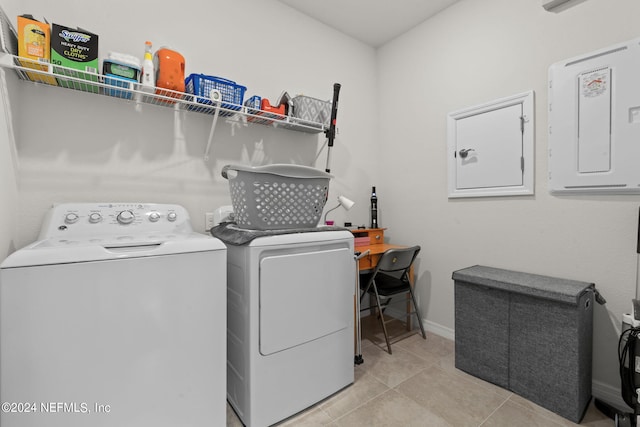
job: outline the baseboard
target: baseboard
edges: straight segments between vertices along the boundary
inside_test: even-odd
[[[622,397],[620,389],[604,383],[594,380],[592,382],[592,394],[594,398],[601,400],[615,407],[623,412],[631,412],[631,410]]]
[[[440,336],[450,340],[455,341],[455,332],[453,329],[445,327],[439,324],[423,319],[423,325],[426,330]]]
[[[455,332],[453,329],[445,327],[437,323],[424,319],[423,318],[422,323],[425,330],[433,333],[447,339],[454,341],[455,339]],[[385,312],[385,316],[386,315],[400,319],[405,319],[406,313],[401,310],[400,308],[396,307],[389,306]]]

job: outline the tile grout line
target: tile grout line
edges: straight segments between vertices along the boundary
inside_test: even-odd
[[[518,395],[514,393],[512,393],[512,394],[509,398],[513,404],[518,406],[543,418],[555,424],[559,427],[561,427],[565,424],[562,424],[554,419],[548,414],[544,412],[537,411],[524,405],[523,405],[517,401],[511,399],[511,397],[516,396]]]
[[[435,368],[440,370],[446,374],[451,374],[459,377],[460,378],[475,384],[499,396],[500,395],[496,393],[488,387],[481,383],[477,383],[465,377],[458,372],[450,372],[445,369],[439,365],[439,362],[435,362],[431,364],[430,363],[429,367],[422,369],[417,373],[414,376],[422,372],[431,367],[435,367]],[[486,423],[489,418],[494,415],[496,411],[497,411],[507,403],[513,395],[511,392],[509,395],[505,397],[501,404],[496,407],[478,426],[479,427]],[[427,359],[422,358],[419,354],[415,353],[409,349],[399,345],[398,347],[404,351],[421,359],[425,360]],[[441,356],[437,359],[440,361],[448,356]],[[397,389],[400,384],[395,387],[391,388],[399,393]],[[409,398],[414,401],[416,401],[409,396],[405,396]],[[437,357],[436,355],[429,353],[432,355]],[[412,375],[409,379],[414,377]],[[400,394],[404,396],[404,394],[400,393]]]
[[[510,398],[510,396],[506,398],[505,398],[503,402],[488,415],[478,426],[478,427],[482,427],[489,419],[490,418],[501,408],[503,407]]]
[[[387,386],[387,389],[365,401],[359,404],[359,405],[345,413],[337,418],[333,418],[330,414],[326,414],[332,419],[332,422],[336,422],[362,407],[383,394],[389,392],[389,391],[393,391],[397,393],[397,391]],[[366,374],[371,376],[378,381],[380,380],[371,374]]]

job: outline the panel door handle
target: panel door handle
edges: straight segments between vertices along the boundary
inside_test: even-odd
[[[463,157],[463,159],[467,157],[469,152],[474,151],[476,151],[473,149],[462,149],[457,153],[459,154],[462,159]]]

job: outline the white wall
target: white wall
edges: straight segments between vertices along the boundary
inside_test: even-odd
[[[382,221],[392,242],[421,244],[423,248],[418,267],[418,288],[428,326],[447,335],[454,328],[452,271],[476,263],[597,283],[609,304],[596,309],[594,343],[594,380],[600,393],[617,394],[616,328],[635,293],[638,196],[551,196],[547,190],[546,84],[548,66],[553,62],[637,37],[640,3],[634,0],[589,0],[559,14],[545,12],[537,0],[464,0],[376,51],[313,21],[279,3],[269,0],[183,1],[178,8],[148,7],[149,3],[115,0],[88,8],[82,0],[3,1],[8,16],[31,12],[65,25],[77,25],[100,34],[100,50],[141,54],[146,39],[179,50],[186,57],[187,73],[198,72],[230,78],[249,87],[248,93],[274,98],[283,90],[329,99],[333,82],[343,83],[338,119],[340,131],[333,150],[331,199],[342,193],[358,202],[351,211],[336,210],[332,214],[339,224],[345,219],[361,224],[368,222],[368,194],[371,185],[377,185]],[[227,183],[220,176],[220,168],[226,163],[261,164],[278,162],[311,164],[324,169],[324,152],[315,160],[323,138],[287,131],[219,124],[209,161],[202,160],[211,117],[149,107],[138,113],[132,105],[118,100],[9,80],[10,118],[0,130],[0,215],[0,257],[34,240],[46,209],[51,203],[69,201],[151,201],[185,204],[196,227],[202,230],[204,213],[229,202]],[[446,113],[530,89],[536,91],[536,195],[529,197],[447,200],[446,143]]]
[[[0,259],[4,259],[4,257],[16,249],[15,244],[17,232],[17,219],[18,196],[16,176],[18,164],[18,158],[16,150],[16,137],[14,123],[14,114],[10,100],[10,93],[15,92],[13,89],[18,81],[17,76],[9,70],[0,70],[0,142],[0,197]]]
[[[326,149],[315,159],[325,140],[322,134],[313,135],[258,126],[233,125],[219,120],[209,162],[203,159],[212,117],[193,113],[174,113],[172,109],[146,106],[138,112],[133,104],[116,99],[17,81],[19,88],[10,101],[21,104],[13,109],[19,134],[16,144],[20,168],[15,171],[19,217],[14,246],[21,247],[35,239],[45,212],[52,203],[74,201],[139,201],[182,204],[189,210],[195,227],[204,231],[204,213],[230,203],[227,181],[219,175],[224,164],[298,163],[325,169]],[[339,132],[332,152],[330,205],[342,192],[359,203],[350,213],[336,211],[332,217],[340,222],[366,215],[368,187],[376,170],[366,166],[373,163],[376,125],[373,103],[375,88],[375,50],[308,18],[281,3],[269,0],[203,1],[187,0],[169,7],[119,0],[88,7],[86,2],[75,0],[47,1],[29,0],[2,5],[9,16],[30,13],[67,26],[79,26],[99,35],[101,57],[112,51],[143,56],[145,40],[151,40],[155,47],[168,46],[184,54],[187,74],[201,73],[228,78],[248,87],[247,96],[258,94],[275,101],[282,91],[331,100],[334,81],[342,84],[338,117]],[[3,158],[11,143],[0,134],[0,147]],[[0,240],[0,248],[8,245]]]
[[[4,259],[7,255],[16,249],[15,243],[17,232],[17,226],[16,222],[18,201],[17,182],[16,178],[18,161],[16,149],[16,135],[18,131],[15,127],[15,112],[12,106],[20,102],[14,95],[18,81],[17,76],[14,72],[0,69],[0,260]],[[10,0],[2,6],[12,6],[16,1]]]
[[[547,187],[547,68],[554,62],[638,37],[640,33],[636,17],[640,15],[640,3],[634,0],[589,0],[559,14],[545,12],[539,0],[463,0],[429,21],[381,48],[378,53],[379,95],[385,101],[379,110],[381,175],[378,181],[380,203],[388,233],[394,242],[422,244],[418,276],[418,287],[424,315],[432,329],[450,332],[454,327],[454,303],[452,271],[478,264],[597,283],[597,287],[608,301],[607,307],[596,307],[594,341],[594,392],[617,395],[617,338],[621,315],[628,309],[635,294],[637,256],[635,252],[640,196],[551,196]],[[535,196],[454,200],[447,199],[446,116],[450,112],[532,89],[536,92]]]

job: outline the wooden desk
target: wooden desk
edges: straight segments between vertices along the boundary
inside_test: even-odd
[[[366,271],[373,270],[377,264],[380,257],[383,253],[389,249],[404,248],[407,246],[389,244],[385,243],[376,244],[355,247],[355,251],[358,252],[363,253],[369,250],[369,255],[362,258],[359,261],[358,267],[360,272],[364,272]]]
[[[358,267],[360,271],[365,271],[373,269],[376,266],[381,254],[388,249],[400,247],[402,246],[390,245],[384,242],[384,228],[379,228],[375,229],[360,229],[352,230],[352,234],[354,234],[354,250],[357,252],[363,253],[368,250],[370,251],[369,255],[359,260]]]

